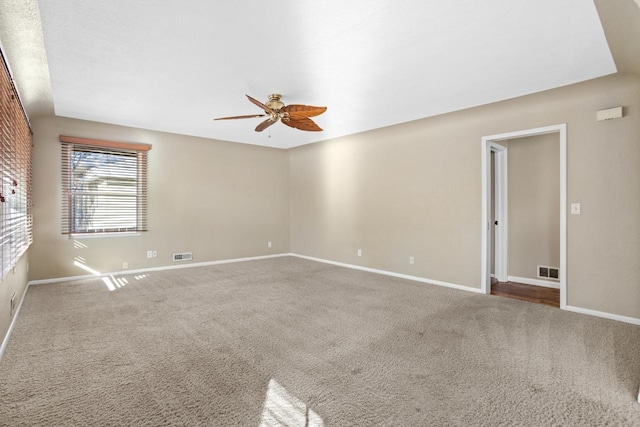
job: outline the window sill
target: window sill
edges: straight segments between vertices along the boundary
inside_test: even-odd
[[[87,233],[73,234],[69,234],[69,239],[77,240],[84,239],[102,238],[123,237],[128,237],[139,236],[143,233],[137,232],[109,232],[107,233]]]

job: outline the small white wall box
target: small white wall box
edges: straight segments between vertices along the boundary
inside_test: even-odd
[[[601,121],[615,119],[623,117],[623,109],[622,105],[617,107],[609,108],[610,109],[601,110],[597,111],[597,121]]]

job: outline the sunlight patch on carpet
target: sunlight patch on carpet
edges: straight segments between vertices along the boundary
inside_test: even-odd
[[[312,410],[302,401],[291,394],[282,386],[272,378],[269,382],[266,396],[259,427],[325,427],[322,418]]]
[[[128,284],[128,280],[124,277],[120,278],[115,277],[112,275],[109,277],[103,277],[102,279],[105,284],[106,284],[110,291],[114,291],[118,288],[122,288]]]

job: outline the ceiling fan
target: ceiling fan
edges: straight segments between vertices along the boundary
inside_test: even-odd
[[[215,120],[246,119],[247,118],[268,117],[255,128],[255,132],[260,132],[267,128],[279,120],[287,126],[301,130],[308,131],[323,131],[310,117],[318,116],[326,111],[327,107],[320,107],[297,104],[285,105],[280,100],[281,94],[271,94],[268,101],[264,104],[248,95],[246,95],[250,102],[264,110],[265,114],[261,114],[237,116],[216,118]]]

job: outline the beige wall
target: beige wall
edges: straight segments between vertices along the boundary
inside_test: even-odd
[[[537,265],[560,268],[560,212],[559,133],[553,133],[510,140],[508,144],[507,156],[508,162],[508,272],[509,276],[537,279]]]
[[[568,201],[582,203],[582,215],[568,216],[568,305],[640,318],[640,194],[638,187],[640,175],[640,78],[632,75],[616,75],[515,99],[297,148],[290,150],[291,196],[291,252],[479,288],[481,261],[481,162],[480,141],[483,136],[564,123],[568,123]],[[606,122],[595,122],[596,110],[618,105],[625,106],[625,118]],[[416,265],[409,265],[408,256],[415,256]],[[363,257],[356,257],[356,248],[363,249]]]
[[[480,217],[472,214],[480,207],[480,181],[467,179],[470,172],[479,166],[479,140],[460,143],[468,129],[445,117],[433,120],[428,132],[420,121],[311,145],[291,150],[291,250],[296,253],[476,287],[479,276],[479,241]],[[478,258],[472,265],[459,260]],[[415,256],[415,265],[409,265],[409,256]],[[357,248],[363,249],[363,257],[357,257]]]
[[[194,251],[194,262],[277,253],[291,252],[479,288],[481,236],[480,140],[481,136],[568,122],[568,202],[582,202],[582,215],[568,215],[568,304],[640,319],[640,193],[636,187],[640,179],[640,78],[627,75],[617,75],[551,91],[284,151],[52,117],[34,119],[35,142],[34,163],[35,240],[31,252],[30,280],[86,274],[72,263],[80,255],[97,271],[118,271],[127,260],[130,269],[169,265],[172,251]],[[150,231],[139,237],[84,239],[85,249],[75,249],[72,241],[60,234],[59,133],[154,144],[150,157]],[[595,122],[595,110],[618,105],[625,106],[625,118],[606,122]],[[159,259],[146,260],[147,249],[159,250]],[[271,251],[265,246],[268,239],[275,243]],[[409,256],[415,256],[415,266],[408,263]],[[363,249],[363,257],[356,257],[357,248]]]
[[[11,298],[14,293],[16,294],[15,300],[16,310],[26,289],[29,265],[29,251],[27,251],[19,260],[14,269],[7,274],[0,284],[0,317],[0,346],[6,336],[7,332],[16,313],[11,316],[10,304]]]
[[[31,251],[32,262],[29,278],[33,280],[84,275],[89,273],[73,265],[77,256],[85,258],[88,266],[100,272],[121,271],[123,262],[128,262],[129,270],[177,264],[172,261],[172,252],[191,251],[196,262],[285,253],[289,251],[288,206],[288,153],[282,150],[232,143],[63,118],[43,117],[33,119],[34,137],[34,241]],[[75,136],[153,144],[149,156],[149,231],[140,236],[91,238],[79,240],[83,247],[61,234],[60,134]],[[146,250],[158,250],[158,258],[146,259]],[[266,247],[268,240],[273,242],[273,248]]]

